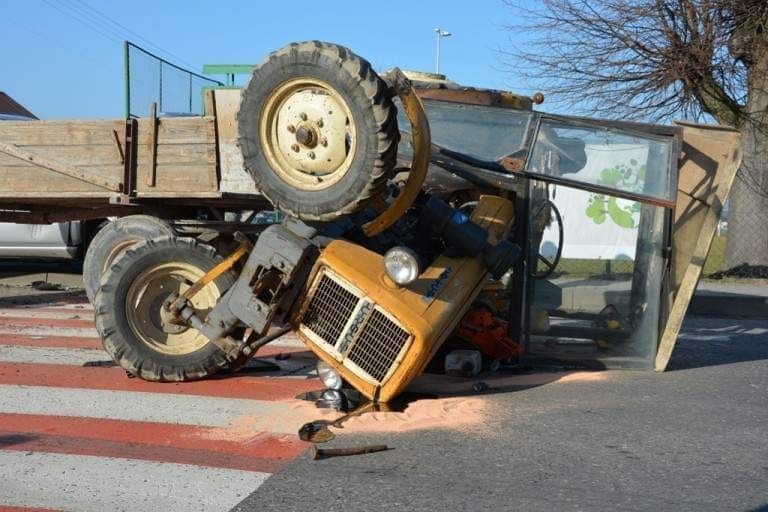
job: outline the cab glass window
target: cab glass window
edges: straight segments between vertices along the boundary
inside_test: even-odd
[[[576,187],[615,193],[640,199],[647,198],[670,202],[674,201],[673,185],[676,179],[674,168],[674,137],[620,129],[614,127],[543,116],[541,120],[526,167],[526,172]]]
[[[432,143],[437,145],[481,160],[494,161],[518,152],[526,145],[526,135],[533,116],[532,112],[499,107],[462,104],[436,100],[424,100],[423,103],[429,120]],[[402,131],[410,131],[410,125],[401,105],[397,101],[398,113],[398,125]]]

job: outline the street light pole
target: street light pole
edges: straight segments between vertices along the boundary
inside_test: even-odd
[[[436,38],[436,74],[440,75],[440,45],[442,37],[449,37],[453,34],[444,30],[438,27],[439,28],[435,28]]]

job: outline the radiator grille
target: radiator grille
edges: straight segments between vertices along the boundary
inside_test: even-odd
[[[337,355],[353,364],[368,377],[380,383],[387,375],[411,337],[410,333],[401,327],[366,297],[360,297],[353,287],[346,285],[342,279],[325,271],[321,276],[304,314],[301,328],[334,348]]]
[[[409,338],[409,334],[378,310],[374,310],[362,330],[357,340],[347,354],[347,358],[379,382],[384,378]]]
[[[308,328],[327,343],[335,345],[359,300],[354,294],[326,275],[323,275],[318,285],[306,311],[303,322]]]

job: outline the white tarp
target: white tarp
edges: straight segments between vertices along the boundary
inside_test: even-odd
[[[562,215],[564,238],[562,257],[585,259],[634,259],[640,211],[638,202],[563,186],[550,185],[550,196]],[[585,167],[577,173],[565,175],[565,178],[636,192],[642,191],[649,146],[642,144],[612,144],[608,145],[587,145],[585,149],[587,160]],[[545,256],[551,256],[557,251],[558,235],[555,224],[545,230],[540,251]]]

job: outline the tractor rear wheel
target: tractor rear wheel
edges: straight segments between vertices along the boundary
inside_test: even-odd
[[[88,246],[83,263],[83,281],[86,294],[90,302],[93,303],[102,275],[116,259],[128,248],[139,242],[149,239],[165,236],[172,236],[174,232],[170,225],[159,218],[147,215],[131,215],[108,222],[96,233]]]
[[[249,82],[243,89],[238,117],[238,139],[246,167],[253,177],[259,190],[280,210],[305,220],[328,221],[364,208],[374,197],[383,192],[395,166],[399,136],[395,108],[387,84],[375,73],[369,63],[342,46],[314,41],[292,44],[272,53],[263,63],[255,68]]]
[[[151,381],[181,381],[205,378],[230,365],[233,359],[196,329],[172,322],[163,305],[171,296],[180,295],[221,260],[212,248],[188,238],[163,237],[138,243],[124,251],[105,273],[95,298],[96,326],[106,350],[120,366],[132,374]],[[204,318],[234,281],[232,273],[226,273],[204,287],[190,301],[200,317]]]

